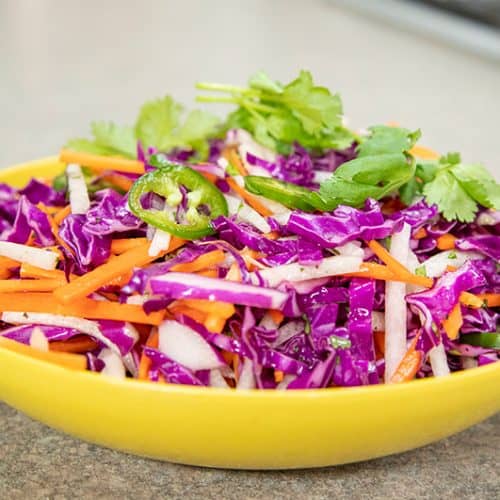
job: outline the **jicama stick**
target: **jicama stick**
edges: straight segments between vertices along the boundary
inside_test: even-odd
[[[66,169],[66,173],[68,181],[68,188],[71,210],[71,214],[85,214],[88,210],[90,206],[90,201],[86,183],[80,166],[76,164],[69,164]]]
[[[54,269],[56,268],[59,258],[59,254],[53,251],[48,249],[34,248],[29,246],[16,243],[1,241],[0,244],[0,256],[15,260],[22,263],[28,263],[47,270]]]
[[[446,351],[442,342],[441,342],[436,346],[435,346],[430,350],[428,354],[433,373],[436,377],[449,375],[450,371],[447,359]]]
[[[232,178],[228,177],[226,180],[230,187],[235,192],[263,217],[271,216],[274,213],[264,205],[253,195],[247,191],[242,187]]]
[[[387,281],[385,287],[385,382],[391,382],[394,375],[406,352],[407,323],[407,309],[405,297],[406,289],[406,284],[392,281]],[[382,259],[379,254],[382,253],[386,259],[386,263],[389,268],[389,262],[396,262],[405,270],[409,252],[410,226],[405,222],[400,232],[393,235],[391,239],[391,248],[389,258],[383,254],[377,246],[381,246],[379,244],[375,245],[371,242],[370,248],[378,250],[377,254]],[[397,269],[399,267],[392,265]]]

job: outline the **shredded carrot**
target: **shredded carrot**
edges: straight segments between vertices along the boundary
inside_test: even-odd
[[[413,235],[413,238],[419,240],[417,239],[422,239],[426,237],[428,234],[425,228],[424,227],[420,227]]]
[[[454,340],[458,338],[460,329],[463,323],[463,321],[460,303],[457,303],[453,308],[448,316],[442,323],[444,329],[447,335],[450,340]]]
[[[49,350],[58,352],[79,353],[85,353],[96,349],[99,345],[97,341],[90,337],[86,336],[75,336],[75,337],[62,341],[53,341],[49,343]]]
[[[433,286],[433,279],[423,276],[417,276],[412,273],[398,261],[379,243],[375,239],[368,242],[369,248],[373,251],[378,258],[384,262],[396,278],[402,278],[399,280],[413,283],[429,288]]]
[[[280,234],[276,231],[271,231],[271,232],[263,234],[263,236],[267,238],[267,239],[274,240],[278,239],[279,235]]]
[[[77,301],[104,286],[116,278],[125,274],[130,271],[135,267],[140,267],[150,263],[163,255],[176,249],[183,245],[184,241],[178,238],[172,237],[168,250],[164,251],[159,255],[154,257],[150,256],[148,252],[150,243],[148,243],[125,252],[82,276],[78,277],[70,283],[61,287],[54,291],[54,296],[61,302],[67,304]]]
[[[195,321],[199,323],[204,324],[205,320],[206,320],[207,314],[202,311],[185,306],[181,305],[173,305],[175,306],[169,305],[168,309],[172,314],[177,315],[184,315],[189,317]]]
[[[445,272],[453,272],[457,271],[458,268],[456,266],[448,265],[447,265],[445,269]]]
[[[68,304],[60,303],[51,293],[33,292],[27,292],[25,293],[19,293],[14,296],[10,293],[0,293],[0,311],[47,313],[61,315],[72,316],[90,319],[125,320],[135,323],[154,325],[158,325],[163,321],[164,315],[162,311],[146,314],[140,305],[94,300],[83,297]],[[42,280],[32,280],[34,283]]]
[[[478,296],[468,292],[462,292],[460,295],[459,300],[462,305],[473,308],[479,308],[483,307],[484,303],[484,301]]]
[[[103,175],[102,179],[106,181],[127,193],[130,190],[134,183],[132,180],[119,174],[113,173]]]
[[[199,173],[204,177],[210,182],[213,184],[215,184],[217,180],[218,179],[216,175],[209,172],[201,171],[197,172]]]
[[[276,325],[280,325],[282,322],[284,318],[284,314],[279,310],[274,309],[270,309],[268,312],[269,316],[271,317],[273,321]]]
[[[420,336],[419,332],[412,341],[407,351],[390,380],[391,383],[399,383],[409,381],[414,379],[421,365],[423,356],[421,351],[416,351],[416,345]]]
[[[64,219],[69,215],[71,214],[71,206],[67,205],[56,214],[54,215],[53,220],[58,227]]]
[[[377,356],[378,356],[377,359],[380,359],[384,357],[385,351],[385,332],[381,331],[375,331],[377,332],[373,332],[374,341],[374,345]]]
[[[233,179],[233,178],[229,177],[225,179],[233,191],[234,191],[262,216],[264,217],[271,216],[273,213],[257,198],[242,187]]]
[[[241,272],[238,265],[234,263],[230,266],[229,270],[226,275],[225,279],[230,281],[234,281],[241,282]]]
[[[193,273],[201,276],[214,278],[218,278],[219,276],[218,270],[216,269],[207,269],[205,270],[200,271]]]
[[[455,248],[455,243],[456,239],[453,235],[449,234],[444,234],[437,238],[437,248],[440,250],[450,250]]]
[[[140,238],[130,238],[116,239],[112,240],[111,245],[111,254],[120,254],[133,248],[144,245],[149,241],[145,238]]]
[[[22,263],[20,269],[20,278],[45,279],[50,279],[62,281],[63,283],[66,282],[66,276],[63,270],[48,270],[37,267],[26,263]],[[71,275],[74,279],[75,275]]]
[[[152,363],[151,359],[147,356],[143,352],[140,359],[138,373],[138,379],[143,380],[148,380],[149,376],[149,371],[151,367]],[[159,343],[159,335],[157,329],[154,329],[151,333],[145,344],[148,347],[157,348]]]
[[[78,152],[66,149],[62,149],[59,158],[61,162],[68,164],[73,163],[92,168],[99,171],[108,170],[113,170],[123,172],[139,174],[144,174],[145,171],[143,162],[115,157],[102,156],[88,153]]]
[[[5,268],[7,269],[19,267],[20,263],[18,261],[8,258],[9,257],[0,256],[0,268]]]
[[[279,383],[283,381],[284,377],[284,372],[279,370],[275,370],[274,373],[274,378],[276,383]]]
[[[414,145],[409,151],[410,154],[419,158],[431,160],[437,159],[441,156],[438,153],[428,148],[418,145]]]
[[[66,279],[61,279],[14,279],[0,280],[0,293],[32,292],[51,292],[66,283]],[[12,297],[11,295],[11,300],[16,300]]]
[[[222,153],[222,155],[228,162],[232,166],[237,169],[240,175],[245,176],[249,174],[245,167],[237,151],[232,147],[226,147]]]
[[[360,267],[360,271],[344,274],[345,277],[361,277],[371,279],[386,281],[395,281],[418,285],[428,288],[432,286],[433,280],[424,276],[420,276],[410,273],[406,275],[397,275],[390,270],[387,266],[371,262],[363,262]]]
[[[213,313],[209,313],[211,314],[207,314],[206,318],[203,324],[204,324],[205,328],[211,332],[220,333],[224,330],[226,322],[226,318],[220,316]]]
[[[14,352],[21,354],[40,360],[46,361],[57,365],[76,370],[86,370],[87,366],[87,361],[85,356],[77,354],[73,354],[65,352],[49,352],[41,351],[7,338],[0,336],[0,347],[5,348]]]
[[[108,286],[121,287],[129,283],[129,282],[132,277],[133,273],[134,272],[130,271],[112,280],[105,285],[103,286]]]
[[[232,365],[233,363],[233,369],[236,382],[238,382],[240,373],[239,372],[241,362],[238,354],[234,353],[233,356],[233,360]]]
[[[40,202],[36,205],[39,210],[49,215],[54,215],[60,211],[61,207],[50,206],[46,206],[44,203]]]
[[[181,299],[171,303],[170,307],[171,306],[185,306],[190,308],[199,310],[207,314],[217,315],[222,318],[228,318],[235,314],[236,310],[233,304],[217,301],[211,301],[204,299]]]
[[[488,307],[499,307],[500,305],[500,294],[498,293],[487,293],[483,294],[479,294],[478,296],[481,300],[485,302]]]
[[[193,273],[207,268],[216,266],[225,260],[225,255],[223,251],[218,249],[203,254],[191,262],[184,263],[180,263],[172,266],[171,270],[176,272],[180,272]]]

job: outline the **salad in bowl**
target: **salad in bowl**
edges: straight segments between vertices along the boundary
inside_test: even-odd
[[[156,384],[176,384],[225,388],[290,390],[400,383],[415,379],[442,376],[499,361],[500,348],[499,317],[500,187],[482,165],[463,163],[458,153],[438,154],[418,144],[421,132],[382,124],[360,131],[350,130],[343,121],[341,97],[315,84],[306,70],[286,86],[259,72],[243,87],[199,82],[200,102],[232,103],[236,108],[223,120],[198,109],[187,114],[170,96],[144,103],[132,128],[108,122],[93,122],[91,138],[70,139],[59,154],[65,171],[52,178],[34,178],[22,189],[0,184],[0,346],[77,370],[88,370],[119,378],[133,378]]]

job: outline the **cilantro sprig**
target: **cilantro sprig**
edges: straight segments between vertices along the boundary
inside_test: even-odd
[[[247,88],[211,83],[197,83],[197,89],[218,92],[227,95],[201,95],[196,98],[201,102],[213,102],[232,103],[238,105],[238,109],[231,113],[226,120],[225,128],[243,128],[249,131],[258,142],[284,155],[290,152],[293,144],[297,142],[309,149],[321,150],[331,148],[344,149],[354,142],[354,134],[342,125],[342,103],[338,94],[331,94],[327,88],[315,85],[310,72],[302,70],[298,77],[286,85],[273,80],[262,71],[251,77]]]
[[[402,200],[409,204],[416,196],[423,195],[429,204],[436,204],[439,210],[447,220],[457,220],[463,222],[472,222],[480,205],[487,208],[500,209],[500,186],[489,172],[480,164],[465,164],[461,162],[461,156],[457,153],[450,153],[435,161],[424,162],[417,164],[415,176],[402,190]]]
[[[69,140],[65,146],[75,150],[104,155],[117,155],[135,159],[137,142],[139,139],[144,147],[155,147],[162,151],[169,151],[175,148],[185,148],[194,150],[198,158],[203,159],[207,157],[209,148],[208,139],[216,135],[219,123],[219,118],[204,111],[196,110],[189,112],[183,121],[183,107],[168,95],[162,98],[146,102],[141,108],[134,127],[120,126],[110,122],[92,122],[91,127],[92,139],[78,138]]]

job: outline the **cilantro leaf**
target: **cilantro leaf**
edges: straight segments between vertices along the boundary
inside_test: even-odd
[[[421,135],[419,130],[412,132],[404,128],[386,126],[384,125],[370,127],[371,134],[368,139],[362,142],[358,147],[358,157],[370,156],[397,152],[401,153],[410,149],[414,145]]]
[[[135,158],[136,154],[136,142],[132,128],[117,125],[111,122],[98,121],[91,124],[91,132],[94,138],[93,140],[78,138],[69,140],[66,144],[66,147],[79,151],[102,155],[114,155]]]
[[[489,208],[500,209],[500,186],[489,172],[481,164],[458,164],[453,168],[452,172],[462,188],[473,199],[483,206]]]
[[[153,146],[162,151],[168,151],[176,147],[193,148],[201,158],[206,158],[208,151],[207,137],[215,135],[219,120],[211,114],[198,110],[191,111],[181,125],[182,106],[167,95],[163,98],[150,101],[144,104],[140,111],[135,127],[135,133],[138,140],[146,147]]]
[[[332,95],[329,90],[324,87],[314,86],[311,73],[307,71],[301,71],[299,77],[284,87],[282,97],[283,101],[287,106],[291,112],[300,122],[306,132],[316,137],[320,136],[321,132],[324,127],[331,129],[341,125],[342,105],[338,95]]]
[[[172,132],[178,125],[183,107],[168,95],[163,98],[150,101],[145,103],[141,109],[135,125],[135,135],[141,142],[144,147],[155,147],[163,151],[171,149],[175,146],[175,141],[172,140]]]
[[[327,88],[315,85],[310,72],[302,70],[296,79],[284,86],[270,78],[267,74],[260,72],[249,79],[249,89],[227,85],[207,83],[198,83],[196,88],[226,93],[230,96],[198,96],[197,100],[204,102],[232,102],[240,107],[228,116],[224,128],[227,129],[237,126],[249,131],[258,142],[282,154],[288,154],[296,141],[309,150],[320,150],[332,148],[343,149],[351,145],[354,139],[353,133],[342,126],[342,104],[339,96],[331,93]]]
[[[449,170],[443,169],[436,174],[435,179],[424,186],[423,191],[428,203],[437,205],[440,211],[447,220],[458,220],[462,222],[473,222],[477,208],[477,204],[462,187],[453,174]]]

